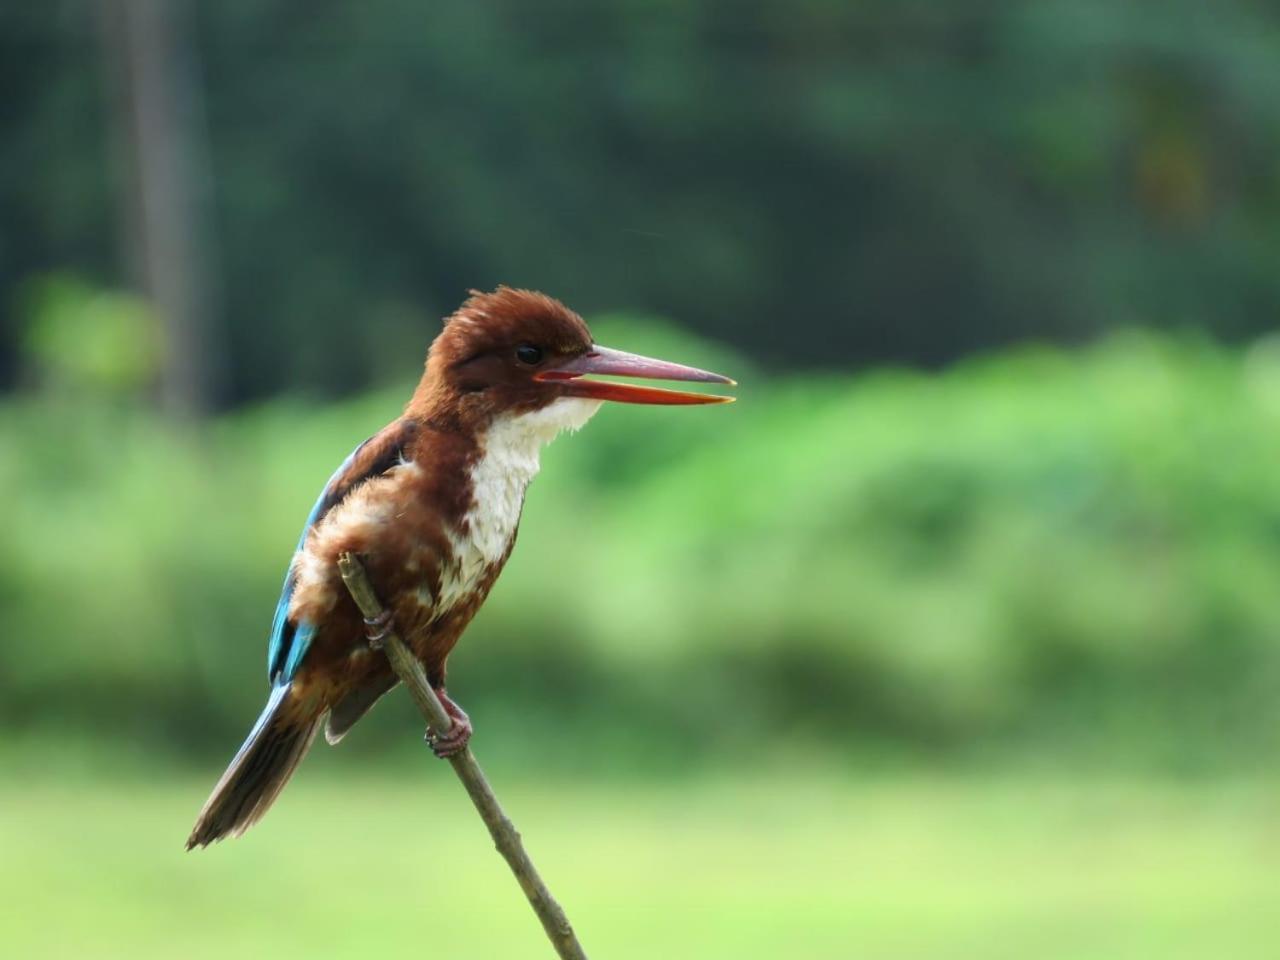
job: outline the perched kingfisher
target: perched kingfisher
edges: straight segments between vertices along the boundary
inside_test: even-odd
[[[300,762],[323,723],[327,741],[336,744],[375,701],[399,682],[382,652],[369,640],[363,618],[341,581],[336,560],[347,551],[359,555],[397,630],[416,655],[454,723],[449,734],[432,738],[432,749],[442,758],[462,750],[473,732],[470,720],[445,692],[446,658],[489,592],[512,551],[528,482],[538,473],[540,448],[563,430],[581,428],[606,400],[645,404],[705,404],[731,401],[729,397],[586,379],[593,375],[734,384],[718,374],[598,346],[581,318],[554,298],[532,291],[501,287],[491,293],[475,293],[450,317],[430,348],[423,377],[401,416],[356,448],[329,480],[311,512],[288,570],[271,629],[268,653],[269,697],[265,708],[203,807],[187,842],[188,849],[242,833],[264,815]]]

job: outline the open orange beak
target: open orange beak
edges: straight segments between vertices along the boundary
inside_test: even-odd
[[[732,379],[704,370],[593,345],[589,352],[554,368],[536,373],[533,379],[545,382],[556,382],[565,394],[572,396],[641,404],[682,405],[710,404],[734,402],[734,397],[671,390],[653,387],[585,379],[580,378],[592,375],[622,376],[655,380],[686,381],[737,385]]]

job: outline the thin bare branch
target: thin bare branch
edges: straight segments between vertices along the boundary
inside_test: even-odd
[[[497,849],[504,857],[541,922],[559,957],[565,960],[586,960],[586,956],[563,910],[547,888],[523,846],[520,834],[505,814],[468,746],[448,759],[489,831]],[[421,664],[392,627],[383,638],[384,649],[393,668],[410,693],[431,729],[439,733],[448,733],[453,722],[429,683]],[[385,609],[374,590],[360,561],[350,553],[339,558],[339,568],[345,584],[367,620],[375,620],[385,614]]]

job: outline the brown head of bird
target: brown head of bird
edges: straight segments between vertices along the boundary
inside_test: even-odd
[[[596,344],[582,318],[558,301],[535,291],[501,287],[491,293],[475,293],[450,317],[429,351],[425,375],[407,411],[428,420],[446,414],[460,418],[470,429],[482,429],[497,416],[528,413],[557,405],[570,421],[605,400],[640,404],[687,405],[733,402],[731,397],[593,379],[598,376],[734,385],[734,380],[708,371],[612,349]],[[555,404],[560,400],[598,401],[588,404]]]

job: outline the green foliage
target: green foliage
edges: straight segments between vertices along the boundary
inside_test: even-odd
[[[122,292],[95,289],[74,275],[56,274],[29,279],[22,297],[27,326],[24,350],[44,381],[63,389],[89,392],[98,400],[105,394],[133,395],[153,382],[158,370],[159,328],[143,299]]]
[[[853,754],[888,748],[962,755],[993,749],[1077,748],[1096,758],[1186,766],[1274,757],[1280,718],[1280,609],[1273,601],[1280,551],[1280,349],[1266,341],[1244,353],[1133,332],[1075,352],[1031,348],[963,365],[937,376],[890,370],[852,379],[775,379],[750,374],[741,362],[656,324],[601,323],[610,341],[740,373],[740,403],[720,410],[606,408],[581,436],[548,448],[511,565],[452,661],[451,687],[499,743],[514,748],[559,732],[563,763],[630,766],[702,757],[745,758],[763,738]],[[0,406],[0,492],[16,509],[7,520],[8,563],[0,569],[0,707],[6,723],[33,732],[53,726],[226,753],[256,711],[265,691],[264,636],[290,549],[316,490],[348,449],[397,413],[403,387],[321,410],[283,401],[223,419],[200,435],[178,435],[149,415],[29,400]],[[376,728],[413,722],[403,705],[377,710],[356,741],[390,743]]]

